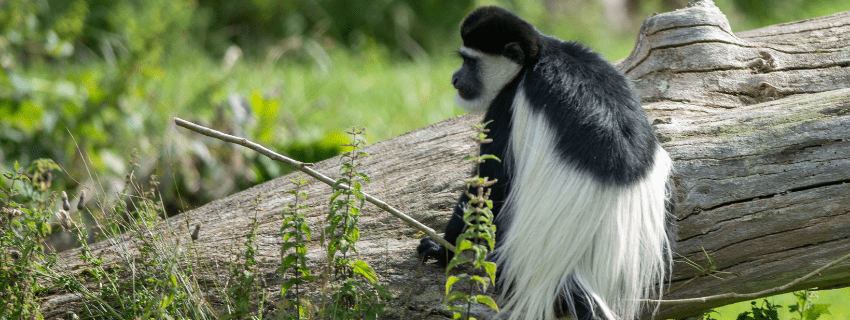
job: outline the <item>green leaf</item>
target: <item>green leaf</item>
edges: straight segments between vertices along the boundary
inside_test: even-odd
[[[287,292],[289,289],[297,283],[299,279],[293,278],[291,279],[290,279],[281,284],[281,289],[283,293]]]
[[[374,270],[367,262],[360,260],[355,260],[352,266],[354,273],[359,274],[366,278],[369,282],[373,283],[377,283],[377,275]]]
[[[311,239],[312,235],[311,229],[310,229],[308,224],[304,223],[305,224],[301,224],[301,228],[300,229],[303,233],[305,237],[305,241],[309,241]]]
[[[281,263],[282,265],[287,266],[288,266],[296,262],[298,257],[297,256],[297,255],[290,254],[285,257]]]
[[[489,296],[485,295],[477,295],[475,300],[479,303],[484,304],[488,306],[498,312],[499,310],[497,305],[493,298]]]
[[[451,270],[458,265],[459,265],[471,262],[473,260],[470,258],[464,257],[456,254],[454,258],[451,260],[446,269],[447,274],[448,273],[450,269]]]
[[[457,250],[458,252],[466,250],[472,248],[473,243],[471,241],[467,240],[464,239],[458,246],[457,244]]]
[[[338,180],[337,183],[335,183],[333,187],[333,188],[338,191],[333,192],[335,193],[330,197],[330,201],[333,205],[335,199],[344,192],[345,192],[345,190],[339,189],[338,190],[340,182]]]
[[[483,266],[487,273],[490,278],[492,284],[495,285],[494,281],[497,267],[495,263],[487,261],[486,261],[481,264]]]
[[[454,283],[456,283],[461,278],[454,276],[449,276],[446,281],[445,287],[446,289],[445,295],[449,295],[449,294]]]
[[[475,275],[476,276],[472,276],[472,280],[484,286],[484,290],[486,290],[486,288],[490,281],[489,280],[489,279],[482,278],[481,276]]]
[[[351,240],[351,242],[357,242],[359,239],[360,235],[359,228],[355,227],[357,226],[352,226],[349,231]]]
[[[499,162],[501,162],[501,160],[497,157],[495,155],[485,154],[483,155],[481,155],[480,158],[482,160],[495,160]]]
[[[175,297],[174,293],[173,292],[166,295],[165,299],[161,300],[160,303],[160,310],[163,310],[169,306],[173,301]]]
[[[448,293],[445,302],[447,304],[454,300],[465,299],[469,296],[465,293],[457,291],[455,291]]]
[[[288,242],[291,238],[295,236],[295,235],[291,233],[287,233],[283,235],[282,239],[284,242],[281,246],[281,251],[285,251],[292,247],[293,247],[298,244],[293,242]]]
[[[826,314],[831,315],[828,309],[831,304],[813,304],[810,308],[805,311],[805,316],[806,320],[816,320],[822,315]]]

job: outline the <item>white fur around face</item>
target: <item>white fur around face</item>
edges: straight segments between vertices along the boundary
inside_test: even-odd
[[[518,74],[522,67],[515,62],[503,56],[487,54],[477,50],[465,47],[461,47],[460,52],[464,54],[478,59],[479,63],[479,70],[483,89],[480,95],[476,98],[472,100],[463,99],[459,94],[456,94],[455,101],[458,107],[472,113],[482,113],[486,111],[493,100],[507,83],[509,83]]]
[[[645,178],[630,186],[608,186],[597,181],[589,174],[561,161],[555,152],[554,131],[546,119],[530,109],[522,90],[518,90],[514,103],[512,140],[510,144],[515,161],[511,164],[515,171],[511,193],[506,205],[511,215],[511,224],[495,258],[504,265],[501,274],[502,288],[513,288],[503,293],[501,307],[512,311],[507,319],[555,319],[554,307],[558,294],[579,288],[588,294],[603,319],[633,320],[642,310],[639,299],[656,297],[661,288],[670,257],[665,229],[665,187],[671,167],[671,160],[663,148],[657,147],[654,166]]]

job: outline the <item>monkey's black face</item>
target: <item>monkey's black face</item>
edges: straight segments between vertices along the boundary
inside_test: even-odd
[[[458,95],[463,99],[468,100],[472,100],[476,98],[481,94],[482,84],[480,77],[480,72],[479,68],[480,64],[479,60],[473,57],[460,53],[463,63],[461,67],[457,70],[455,72],[452,77],[452,84],[458,91]]]
[[[452,75],[452,84],[458,91],[455,101],[459,107],[469,112],[476,113],[485,112],[500,90],[509,82],[516,77],[522,66],[504,55],[487,54],[478,50],[465,47],[460,47],[459,54],[463,61],[463,65]]]

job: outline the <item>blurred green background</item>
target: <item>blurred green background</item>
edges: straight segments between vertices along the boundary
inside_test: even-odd
[[[248,138],[301,161],[315,162],[336,155],[345,139],[341,132],[354,125],[367,127],[368,141],[377,142],[462,113],[453,103],[454,91],[448,80],[459,62],[453,52],[460,44],[457,28],[462,17],[475,6],[494,4],[509,8],[547,34],[584,43],[614,61],[628,56],[641,22],[651,14],[685,7],[687,0],[640,1],[636,0],[441,1],[421,0],[245,0],[0,0],[0,170],[10,170],[16,160],[24,165],[37,158],[53,158],[67,173],[52,177],[57,190],[82,190],[81,184],[107,194],[120,190],[128,173],[144,180],[156,174],[169,214],[184,211],[287,173],[287,168],[252,152],[176,128],[171,120],[175,116]],[[850,0],[716,0],[736,31],[850,10]]]

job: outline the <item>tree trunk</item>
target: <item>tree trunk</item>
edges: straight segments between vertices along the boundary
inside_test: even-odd
[[[850,12],[733,34],[725,17],[710,1],[701,1],[691,7],[652,17],[644,21],[634,52],[618,66],[629,76],[633,78],[665,148],[675,161],[674,178],[677,188],[678,247],[675,253],[707,267],[706,254],[714,260],[716,270],[735,273],[740,276],[717,274],[725,280],[704,276],[669,295],[665,299],[698,297],[730,292],[743,293],[755,292],[785,284],[810,272],[850,251],[850,152],[850,37]],[[845,262],[787,291],[818,287],[822,289],[850,284],[850,262]],[[659,318],[677,318],[736,301],[728,300],[662,307]],[[677,262],[674,266],[672,289],[700,273],[696,268]]]
[[[677,255],[707,267],[706,254],[714,261],[715,270],[735,273],[740,276],[722,275],[723,280],[703,275],[664,298],[673,299],[704,296],[730,292],[754,292],[785,284],[850,251],[850,124],[850,12],[733,34],[725,17],[710,1],[697,1],[688,8],[653,16],[643,23],[634,52],[617,65],[634,81],[661,141],[674,159],[678,226]],[[465,114],[365,148],[372,157],[359,168],[373,178],[363,189],[441,232],[472,167],[459,159],[473,151],[470,126],[481,118]],[[244,241],[251,217],[256,215],[260,223],[258,260],[269,290],[275,291],[281,280],[274,272],[280,261],[280,211],[294,198],[282,192],[293,189],[290,174],[169,219],[175,228],[202,223],[197,246],[205,265],[227,266]],[[361,216],[361,240],[357,245],[360,258],[369,261],[397,298],[388,307],[391,319],[445,318],[446,313],[441,310],[445,272],[431,264],[420,266],[414,250],[421,236],[416,230],[368,204]],[[307,188],[310,224],[316,235],[323,224],[331,188],[313,181]],[[846,261],[787,291],[850,285],[850,262]],[[734,300],[661,307],[658,318],[681,318]],[[676,262],[671,289],[700,274],[696,268]],[[319,241],[308,243],[308,257],[313,268],[326,263]],[[332,159],[315,164],[314,169],[332,177],[339,177],[339,159]],[[47,314],[60,309],[69,297],[57,294],[46,298],[42,309]],[[60,254],[72,270],[81,270],[76,250]],[[227,271],[210,268],[204,276],[211,280],[226,281]],[[93,245],[94,251],[110,258],[114,249],[106,242]],[[190,230],[182,231],[183,244],[189,243]],[[253,204],[260,194],[262,198],[257,211]],[[176,134],[194,134],[183,130]]]

